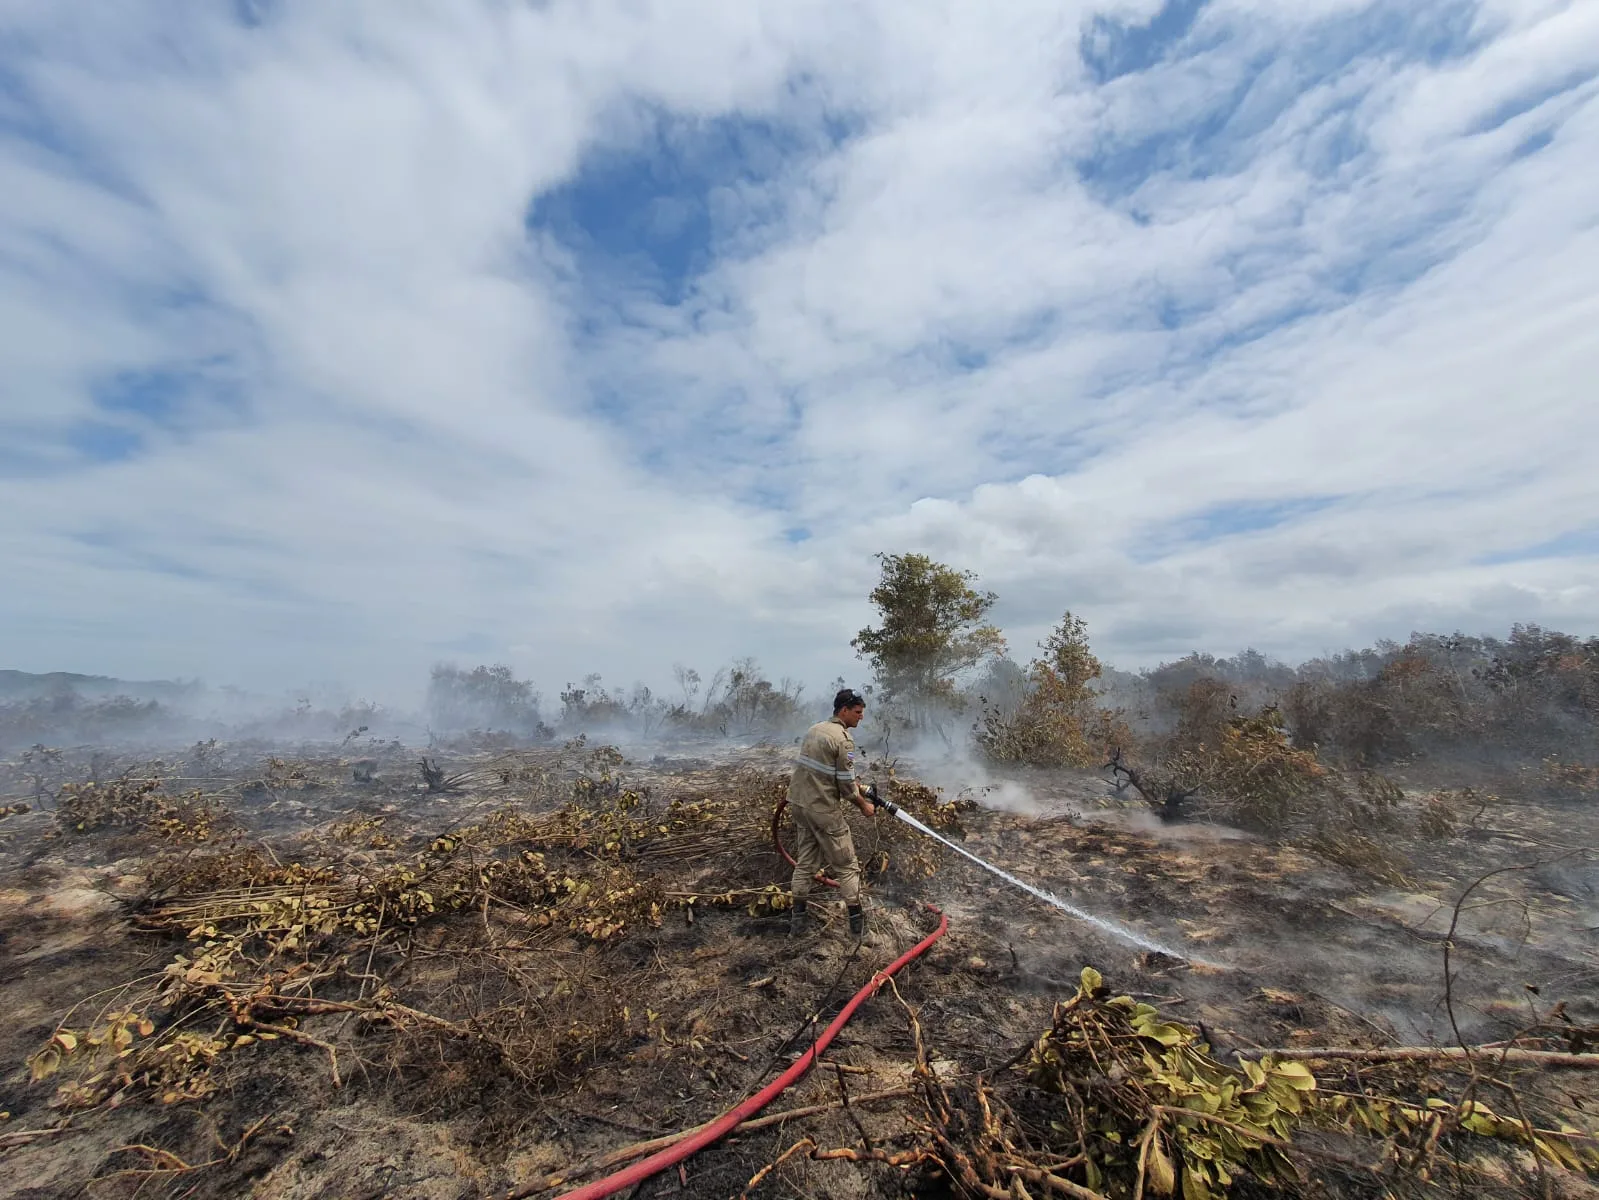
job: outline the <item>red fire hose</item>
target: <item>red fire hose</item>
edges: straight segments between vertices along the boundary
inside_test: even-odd
[[[938,928],[884,969],[875,973],[865,987],[855,994],[805,1053],[776,1079],[710,1124],[656,1154],[584,1186],[561,1194],[560,1200],[597,1200],[638,1184],[723,1138],[740,1123],[749,1119],[801,1078],[864,1002],[872,997],[891,976],[931,947],[948,931],[948,919],[935,905],[922,905],[938,918]],[[772,824],[774,843],[783,857],[793,863],[777,836],[778,822],[785,802],[780,802]]]
[[[753,1116],[806,1073],[814,1061],[852,1017],[859,1006],[876,993],[886,981],[908,963],[922,954],[948,931],[948,918],[933,905],[923,905],[940,919],[934,931],[872,978],[845,1006],[811,1047],[779,1077],[710,1124],[657,1154],[585,1186],[561,1194],[560,1200],[599,1200],[643,1181],[725,1137],[734,1127]]]

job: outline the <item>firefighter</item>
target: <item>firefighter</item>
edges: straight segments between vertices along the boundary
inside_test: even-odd
[[[833,717],[811,727],[802,740],[789,783],[788,803],[796,828],[795,866],[792,877],[791,937],[802,933],[806,924],[808,900],[815,874],[824,864],[831,868],[846,906],[850,933],[857,939],[865,935],[865,918],[861,903],[861,872],[843,805],[852,803],[864,816],[875,816],[876,805],[857,780],[854,771],[854,743],[851,732],[863,718],[865,701],[860,694],[846,687],[835,695]]]

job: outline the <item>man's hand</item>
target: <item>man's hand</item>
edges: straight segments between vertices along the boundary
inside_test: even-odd
[[[865,815],[875,817],[879,811],[886,810],[893,814],[896,810],[895,805],[880,796],[875,783],[868,789],[862,789],[861,785],[857,782],[854,801],[858,809]]]
[[[869,794],[856,782],[855,791],[852,801],[860,812],[867,817],[872,817],[876,815],[877,808]]]

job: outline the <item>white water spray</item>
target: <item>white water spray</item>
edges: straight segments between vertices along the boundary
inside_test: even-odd
[[[1114,937],[1147,950],[1189,962],[1189,957],[1149,939],[1120,924],[1094,915],[1069,904],[1050,893],[1027,883],[973,854],[956,843],[944,837],[903,810],[895,808],[894,815],[917,830],[932,837],[977,865],[1063,912],[1089,924]]]

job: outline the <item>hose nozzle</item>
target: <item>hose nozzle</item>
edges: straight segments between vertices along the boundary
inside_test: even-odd
[[[866,793],[868,798],[874,806],[874,810],[881,809],[893,814],[898,814],[898,807],[891,801],[881,796],[877,785],[874,781],[869,787]]]

